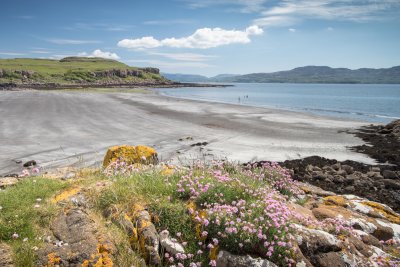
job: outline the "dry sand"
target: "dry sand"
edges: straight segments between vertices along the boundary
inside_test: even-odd
[[[151,93],[96,92],[70,91],[24,91],[14,92],[0,91],[0,175],[20,171],[21,165],[15,164],[16,160],[26,161],[35,160],[45,168],[74,165],[79,166],[99,165],[108,146],[122,144],[142,144],[151,146],[157,149],[162,160],[185,161],[197,158],[226,158],[237,161],[264,160],[278,161],[315,155],[342,160],[350,159],[370,164],[374,161],[365,155],[349,151],[347,147],[361,144],[362,140],[341,131],[359,127],[366,123],[354,121],[335,119],[294,112],[236,105],[177,99]],[[208,145],[202,147],[190,145],[206,141]],[[185,140],[189,136],[194,140]]]

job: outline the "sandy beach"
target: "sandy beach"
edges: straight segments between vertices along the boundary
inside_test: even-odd
[[[2,91],[0,95],[0,148],[0,175],[21,171],[21,165],[15,161],[36,160],[40,166],[47,168],[65,166],[86,166],[99,165],[107,148],[112,145],[125,144],[137,145],[142,144],[154,147],[159,153],[161,160],[174,162],[190,160],[194,158],[225,158],[236,161],[245,162],[253,160],[262,160],[279,161],[315,155],[341,160],[349,159],[366,163],[374,163],[372,159],[365,155],[349,151],[347,147],[363,144],[362,140],[342,131],[357,128],[367,123],[337,119],[281,110],[171,98],[150,91],[146,93],[63,91],[26,91],[10,92]],[[207,145],[199,146],[194,144],[207,142]]]

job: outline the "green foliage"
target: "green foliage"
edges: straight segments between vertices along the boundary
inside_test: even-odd
[[[27,179],[10,188],[0,192],[0,205],[2,209],[0,212],[0,240],[5,241],[10,241],[14,233],[18,234],[20,238],[27,238],[31,239],[35,238],[35,233],[34,229],[37,224],[43,226],[47,225],[55,209],[45,202],[45,199],[49,197],[59,190],[63,189],[67,186],[59,181],[50,179],[40,178],[27,178]],[[41,202],[37,200],[41,198]],[[39,205],[36,209],[35,205]]]

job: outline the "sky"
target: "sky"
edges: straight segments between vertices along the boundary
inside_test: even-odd
[[[121,0],[117,1],[93,0],[1,0],[0,17],[0,58],[28,57],[58,59],[68,56],[104,57],[118,60],[132,66],[148,66],[160,68],[162,72],[199,74],[209,76],[220,74],[239,74],[287,70],[297,67],[310,65],[355,68],[385,68],[400,65],[400,0],[197,0]]]

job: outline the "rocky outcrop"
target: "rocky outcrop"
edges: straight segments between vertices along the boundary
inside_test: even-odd
[[[367,198],[371,200],[383,203],[388,205],[396,211],[400,211],[400,169],[394,166],[380,165],[375,166],[362,164],[357,162],[349,161],[340,162],[335,160],[331,160],[315,156],[297,160],[289,160],[280,164],[291,170],[294,178],[299,181],[307,182],[327,190],[340,194],[352,194]]]
[[[358,152],[367,154],[381,163],[388,163],[393,164],[400,168],[400,120],[397,120],[390,123],[385,126],[381,125],[372,125],[364,127],[353,133],[367,143],[363,145],[353,147],[352,149]]]
[[[124,145],[118,146],[110,147],[107,152],[104,158],[103,163],[104,168],[108,167],[112,163],[120,164],[119,163],[128,165],[139,164],[157,164],[158,162],[157,152],[152,148],[145,146],[135,146]]]
[[[51,224],[50,227],[51,235],[45,237],[46,245],[38,251],[38,256],[39,266],[87,266],[85,267],[94,266],[113,267],[112,255],[115,251],[115,247],[111,241],[112,240],[91,217],[90,211],[86,207],[86,199],[78,187],[73,187],[62,192],[54,197],[51,202],[63,207]]]

